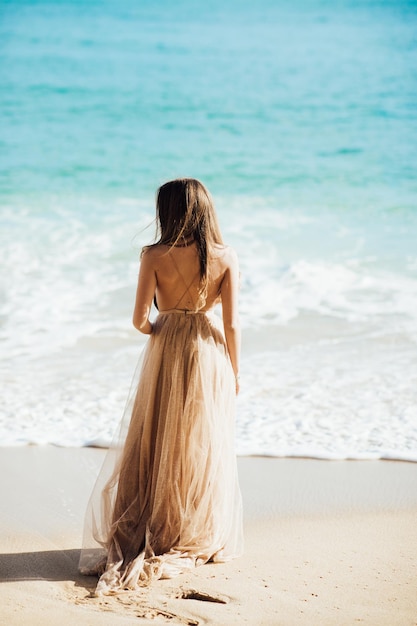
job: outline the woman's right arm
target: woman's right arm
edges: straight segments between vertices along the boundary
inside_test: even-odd
[[[153,256],[151,251],[147,250],[142,255],[138,280],[135,305],[133,316],[133,324],[136,329],[145,334],[152,334],[152,325],[149,318],[151,307],[157,284],[156,275],[152,260]]]
[[[241,335],[238,308],[239,278],[239,269],[237,256],[234,250],[229,249],[229,256],[228,265],[221,286],[222,312],[224,329],[226,342],[236,382],[236,394],[239,390],[239,371],[241,340]]]

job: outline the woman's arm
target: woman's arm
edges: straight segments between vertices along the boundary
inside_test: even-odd
[[[152,334],[152,325],[149,319],[152,301],[154,296],[157,282],[156,275],[152,260],[152,251],[146,250],[142,256],[138,280],[135,305],[133,316],[133,324],[136,329],[145,334]]]
[[[223,322],[226,342],[236,381],[236,394],[239,390],[239,367],[240,359],[241,337],[240,324],[238,310],[239,274],[238,260],[235,251],[230,249],[228,266],[223,279],[221,287],[222,309]]]

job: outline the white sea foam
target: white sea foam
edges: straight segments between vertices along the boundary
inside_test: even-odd
[[[382,349],[371,340],[338,342],[333,341],[300,345],[285,350],[255,355],[243,361],[242,388],[238,403],[237,440],[239,454],[283,456],[300,456],[335,459],[351,459],[395,458],[417,462],[417,353],[408,345],[402,345],[401,338],[395,337]]]
[[[305,456],[324,458],[395,458],[417,461],[417,355],[397,337],[382,350],[370,340],[364,342],[344,341],[305,342],[301,345],[259,353],[248,350],[242,364],[241,391],[237,407],[237,450],[240,455]],[[109,445],[121,416],[135,366],[144,342],[136,342],[132,334],[131,345],[121,349],[109,347],[94,353],[74,354],[65,362],[49,363],[49,369],[33,368],[30,363],[16,375],[6,377],[6,393],[3,397],[0,436],[3,445],[36,444],[52,443],[65,446]],[[281,341],[279,332],[275,340],[278,345]]]
[[[368,324],[370,334],[382,334],[401,331],[407,333],[414,341],[417,337],[417,277],[415,261],[416,254],[412,230],[405,236],[395,221],[388,230],[384,225],[384,236],[379,235],[380,253],[374,254],[373,244],[362,239],[375,236],[371,229],[377,230],[378,225],[357,224],[358,216],[310,215],[292,211],[259,210],[241,213],[238,220],[228,230],[239,253],[242,279],[241,300],[241,313],[245,325],[252,328],[272,324],[285,324],[306,312],[329,316],[354,323]],[[391,239],[400,239],[398,255],[393,255]],[[384,245],[391,252],[386,259]]]

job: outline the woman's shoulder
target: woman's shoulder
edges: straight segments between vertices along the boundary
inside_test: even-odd
[[[169,248],[165,245],[161,244],[151,244],[144,247],[141,252],[141,257],[142,261],[145,258],[150,261],[154,260],[159,259],[167,254]]]
[[[224,244],[214,244],[212,251],[213,257],[218,259],[222,261],[227,264],[232,263],[237,263],[237,254],[234,248],[228,245]]]

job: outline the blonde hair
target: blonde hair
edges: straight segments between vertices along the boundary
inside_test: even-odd
[[[157,239],[155,245],[166,245],[173,247],[177,245],[182,241],[186,243],[196,242],[200,265],[200,276],[202,292],[206,291],[208,272],[208,254],[215,244],[223,244],[222,238],[213,201],[207,189],[200,181],[190,178],[184,178],[167,182],[158,189],[156,196]]]

